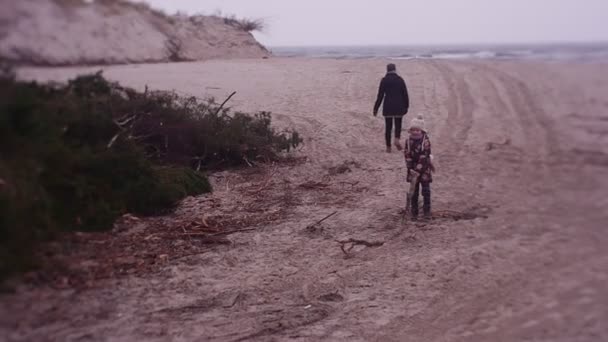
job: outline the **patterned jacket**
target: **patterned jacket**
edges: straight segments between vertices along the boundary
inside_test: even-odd
[[[406,139],[404,153],[406,163],[408,171],[407,178],[407,182],[411,182],[413,177],[412,169],[421,174],[419,179],[421,183],[432,183],[432,171],[433,169],[430,158],[431,154],[431,145],[430,140],[426,132],[423,131],[423,135],[421,139],[414,139],[410,138]]]

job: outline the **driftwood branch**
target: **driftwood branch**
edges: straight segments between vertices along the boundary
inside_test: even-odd
[[[132,128],[134,123],[139,118],[140,114],[134,114],[132,115],[128,114],[118,119],[114,119],[113,122],[119,129],[119,132],[115,135],[112,138],[107,145],[108,149],[112,147],[122,133],[128,130],[128,128]]]
[[[236,233],[242,232],[253,231],[257,229],[255,228],[249,228],[247,229],[242,229],[226,231],[214,233],[208,233],[190,232],[186,232],[182,234],[183,236],[194,237],[214,237],[230,235]]]
[[[339,184],[344,185],[351,185],[349,186],[353,187],[359,184],[360,183],[359,181],[351,182],[345,181],[341,181],[343,182],[339,182]]]
[[[118,138],[122,132],[122,131],[118,133],[112,137],[112,138],[107,145],[107,149],[110,149]]]
[[[127,116],[117,119],[114,120],[114,122],[118,127],[122,128],[135,119],[140,115],[136,114],[135,115]]]
[[[253,231],[257,229],[255,228],[250,228],[246,229],[241,229],[228,231],[215,233],[210,236],[221,236],[230,235],[236,233],[242,232]]]
[[[353,238],[350,239],[336,242],[340,243],[340,247],[343,253],[348,256],[350,251],[357,245],[363,245],[367,247],[379,247],[385,244],[384,243],[384,242],[379,241],[375,242],[370,242],[365,240],[351,239]],[[347,245],[351,245],[347,248],[346,247]]]
[[[312,181],[308,181],[299,185],[298,187],[309,190],[318,189],[328,188],[329,184],[321,182]]]
[[[315,226],[321,223],[330,218],[338,213],[337,211],[328,215],[322,219],[311,225],[307,226],[307,228],[310,228]]]
[[[234,91],[218,108],[215,113],[216,117],[218,115],[224,106],[236,93],[236,91]]]
[[[156,135],[157,134],[143,134],[145,135],[135,136],[130,135],[129,138],[129,139],[134,140],[143,140],[147,139]]]
[[[188,238],[188,239],[195,238],[199,241],[205,244],[224,244],[228,245],[231,244],[231,241],[225,238],[223,238],[216,236],[212,234],[198,233],[186,233],[181,235],[184,236]]]
[[[434,218],[447,219],[451,219],[456,221],[461,220],[472,220],[478,218],[483,218],[485,219],[489,217],[485,214],[472,212],[463,212],[451,210],[437,210],[439,211],[434,211],[432,217]]]
[[[250,162],[246,156],[243,156],[243,160],[247,163],[249,167],[253,167],[254,166],[252,162]]]

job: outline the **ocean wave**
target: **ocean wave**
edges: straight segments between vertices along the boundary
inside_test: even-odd
[[[516,60],[593,60],[608,61],[608,44],[573,44],[571,45],[509,46],[461,47],[437,47],[377,46],[345,47],[293,47],[285,48],[277,47],[272,49],[275,56],[284,57],[305,57],[318,58],[351,59],[387,58],[395,60],[428,59],[493,59]]]

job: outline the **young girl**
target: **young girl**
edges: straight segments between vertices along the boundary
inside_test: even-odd
[[[408,171],[407,178],[408,183],[415,182],[413,193],[408,193],[411,206],[410,208],[412,217],[417,218],[419,213],[418,201],[420,189],[422,186],[423,208],[423,213],[426,218],[430,218],[431,210],[431,193],[430,184],[432,181],[432,173],[434,170],[431,160],[431,145],[429,137],[425,129],[425,121],[420,113],[416,118],[411,121],[408,130],[409,136],[405,143],[404,154]]]

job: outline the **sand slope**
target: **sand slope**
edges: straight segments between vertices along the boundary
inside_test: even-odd
[[[169,16],[153,10],[142,4],[134,4],[124,1],[98,1],[91,4],[86,4],[79,0],[22,0],[18,1],[0,0],[0,58],[24,64],[45,65],[71,65],[155,62],[173,60],[204,60],[214,58],[252,58],[269,56],[269,52],[249,33],[227,24],[222,18],[203,16]]]
[[[0,332],[11,340],[53,340],[244,341],[600,341],[608,339],[608,260],[606,226],[608,219],[608,97],[606,65],[570,64],[410,61],[397,65],[409,84],[413,113],[425,112],[439,169],[433,184],[434,209],[438,218],[430,223],[403,221],[401,214],[406,188],[402,155],[383,153],[382,121],[370,115],[376,90],[386,60],[326,60],[274,59],[263,61],[244,60],[178,64],[107,67],[105,75],[132,86],[179,90],[187,94],[224,96],[235,90],[234,108],[247,110],[272,109],[279,126],[298,128],[306,138],[307,163],[268,169],[266,174],[226,172],[214,175],[215,194],[187,200],[172,220],[194,218],[204,215],[256,215],[279,212],[281,218],[252,232],[232,235],[233,246],[203,247],[201,255],[170,261],[161,273],[108,281],[99,288],[82,292],[37,289],[2,297]],[[30,69],[21,71],[22,78],[63,79],[88,69]],[[355,246],[346,256],[337,241],[351,238],[383,243],[378,247]],[[349,160],[351,172],[337,173],[330,168]],[[336,210],[337,214],[316,227],[306,227]]]

